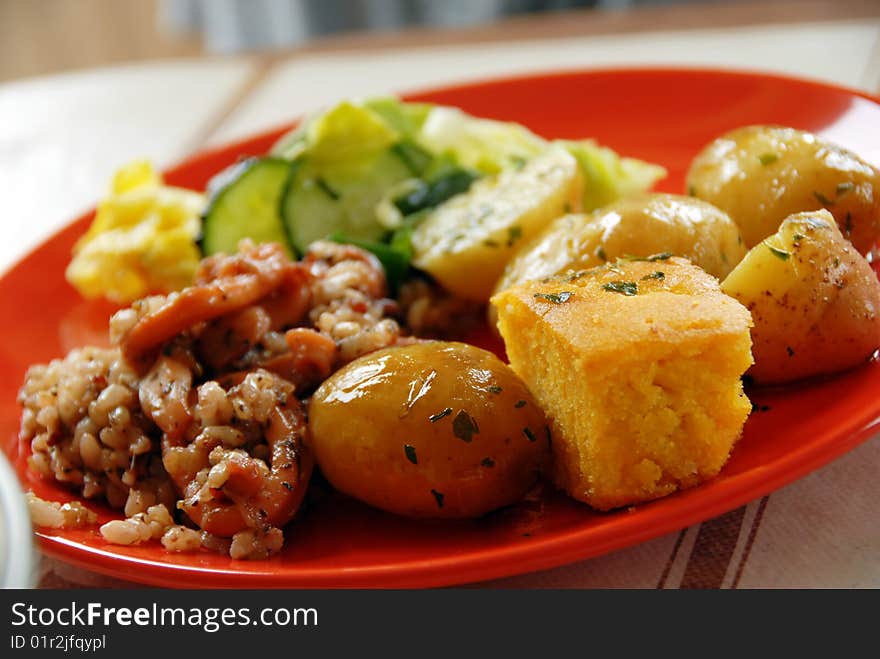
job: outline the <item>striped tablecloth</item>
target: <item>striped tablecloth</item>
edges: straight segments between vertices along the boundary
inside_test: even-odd
[[[521,28],[483,40],[416,45],[411,38],[377,47],[357,45],[282,55],[158,62],[35,79],[0,86],[0,187],[9,235],[0,245],[0,268],[4,269],[45,236],[95,202],[114,169],[134,156],[148,157],[164,167],[205,146],[214,145],[283,123],[298,115],[344,97],[398,92],[455,81],[540,70],[643,64],[708,65],[789,73],[876,92],[880,89],[880,10],[865,18],[864,3],[857,3],[862,10],[857,18],[790,23],[773,20],[760,25],[692,26],[676,31],[646,31],[579,35],[570,26],[538,40]],[[874,438],[835,462],[784,489],[705,523],[605,556],[555,569],[478,585],[492,587],[625,587],[633,588],[880,587],[880,529],[874,503],[880,499],[880,440]],[[129,585],[45,559],[40,584],[48,587]]]

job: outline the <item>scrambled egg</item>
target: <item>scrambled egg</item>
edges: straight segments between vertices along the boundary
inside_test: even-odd
[[[100,203],[92,225],[74,247],[74,256],[66,271],[66,279],[86,298],[105,297],[117,303],[127,303],[151,293],[166,293],[190,285],[201,255],[196,243],[200,230],[200,216],[207,202],[202,194],[181,188],[166,186],[161,177],[147,161],[136,161],[120,169],[113,178],[110,195]]]

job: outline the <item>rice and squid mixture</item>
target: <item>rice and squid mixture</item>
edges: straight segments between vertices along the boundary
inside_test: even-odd
[[[401,322],[429,334],[441,334],[451,318],[465,318],[472,310],[438,299],[436,290],[423,282],[410,283],[401,292],[399,303],[389,298],[383,268],[374,256],[353,246],[316,242],[301,261],[292,262],[278,245],[243,242],[236,255],[214,255],[201,261],[193,286],[169,295],[144,298],[114,315],[110,321],[111,349],[80,348],[63,358],[29,369],[18,398],[23,408],[20,438],[30,446],[29,467],[39,475],[69,486],[87,499],[103,500],[126,515],[100,527],[105,540],[119,545],[158,540],[170,551],[216,550],[237,558],[262,558],[278,552],[283,542],[282,530],[302,504],[313,463],[305,438],[307,396],[337,368],[370,351],[414,339],[402,337]],[[29,495],[30,510],[37,524],[68,528],[96,523],[96,515],[80,504],[56,504]]]

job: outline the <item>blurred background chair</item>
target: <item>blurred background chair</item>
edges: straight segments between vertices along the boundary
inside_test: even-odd
[[[489,24],[512,15],[525,16],[575,9],[623,10],[635,6],[717,2],[721,0],[259,0],[0,0],[0,81],[53,72],[149,59],[259,51],[301,46],[317,39],[343,34],[393,32],[416,26],[435,28],[466,28]]]
[[[621,7],[632,4],[633,0],[447,0],[440,2],[433,0],[163,0],[161,4],[162,18],[173,30],[202,33],[208,51],[224,53],[298,45],[312,38],[345,32],[391,30],[412,26],[459,27],[482,24],[510,15],[596,6]]]

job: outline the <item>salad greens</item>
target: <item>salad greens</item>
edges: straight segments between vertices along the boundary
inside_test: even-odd
[[[466,192],[477,179],[522,167],[527,161],[559,143],[576,158],[585,183],[582,210],[591,210],[624,195],[650,188],[666,171],[661,167],[630,158],[623,158],[590,140],[549,142],[519,124],[474,117],[454,108],[422,103],[407,103],[387,96],[360,102],[344,101],[305,120],[300,126],[283,136],[273,147],[263,166],[253,162],[217,175],[210,186],[215,199],[235,199],[235,203],[212,203],[205,217],[205,252],[234,250],[238,239],[249,236],[254,218],[248,209],[260,207],[261,233],[283,239],[289,251],[303,253],[312,241],[323,238],[355,244],[376,254],[385,267],[392,289],[407,275],[412,252],[409,235],[430,211],[455,195]]]

